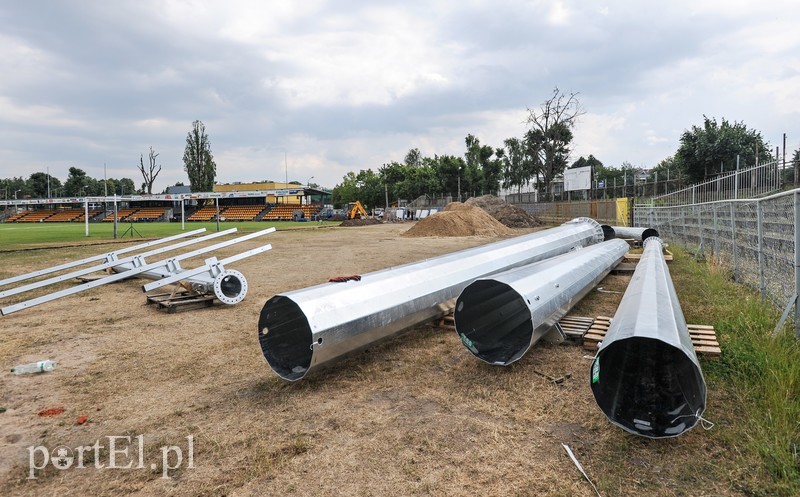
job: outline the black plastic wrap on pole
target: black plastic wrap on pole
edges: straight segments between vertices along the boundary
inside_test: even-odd
[[[612,423],[634,434],[652,438],[675,437],[694,427],[706,408],[706,385],[663,254],[663,243],[658,237],[651,237],[644,241],[644,252],[590,368],[590,385],[598,405]]]

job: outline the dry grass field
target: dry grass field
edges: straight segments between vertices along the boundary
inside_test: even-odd
[[[711,381],[706,416],[717,424],[707,431],[699,427],[676,439],[655,441],[632,436],[611,425],[597,407],[589,389],[587,352],[577,345],[537,345],[522,360],[504,369],[479,362],[465,349],[454,331],[428,323],[295,383],[285,382],[270,370],[259,349],[257,323],[262,305],[274,294],[320,283],[332,276],[360,274],[494,241],[488,237],[414,238],[400,236],[409,225],[385,225],[281,231],[217,254],[230,255],[269,241],[274,250],[231,266],[247,276],[250,291],[243,303],[169,315],[145,304],[140,279],[109,285],[0,318],[0,435],[0,495],[342,495],[367,496],[448,495],[523,495],[590,496],[596,494],[569,459],[561,444],[569,445],[603,495],[756,495],[763,475],[758,458],[741,448],[730,431],[742,423],[734,409],[737,401],[724,383]],[[0,279],[106,250],[73,248],[6,253]],[[53,463],[40,470],[29,471],[30,446],[65,447],[77,458],[77,447],[98,445],[83,452],[83,468],[57,469]],[[587,316],[612,315],[621,294],[592,292],[571,314]],[[55,372],[17,377],[7,371],[14,365],[48,358],[58,361]],[[630,276],[610,275],[600,285],[607,290],[622,292]],[[38,413],[51,407],[63,407],[63,414],[42,417]],[[571,377],[558,385],[537,373]],[[117,437],[114,451],[109,450],[109,437]],[[41,453],[35,453],[35,464],[44,466]]]

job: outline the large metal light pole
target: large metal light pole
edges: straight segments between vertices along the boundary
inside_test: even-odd
[[[343,283],[329,283],[276,295],[266,302],[261,312],[258,327],[258,336],[263,355],[273,370],[285,380],[295,381],[305,377],[308,372],[421,322],[443,315],[447,307],[444,303],[454,298],[475,279],[563,254],[575,248],[601,242],[604,238],[603,230],[595,220],[579,218],[554,228],[405,265],[363,275],[360,280]]]
[[[458,190],[458,201],[461,202],[461,196],[460,177],[461,168],[459,165],[457,178]]]
[[[700,419],[706,404],[706,385],[663,253],[663,242],[657,237],[650,237],[643,242],[644,252],[639,262],[592,364],[590,372],[590,386],[599,407],[612,423],[631,433],[651,438],[675,437],[694,427]]]

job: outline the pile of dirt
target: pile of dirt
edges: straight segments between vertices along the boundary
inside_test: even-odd
[[[365,226],[369,225],[382,224],[380,220],[371,218],[364,218],[360,219],[348,219],[342,222],[339,226],[346,227]]]
[[[406,231],[402,236],[415,237],[428,237],[432,236],[445,237],[474,236],[494,236],[511,235],[512,231],[481,209],[474,206],[455,202],[447,205],[444,210],[418,221],[415,226]]]
[[[485,195],[478,197],[473,197],[467,200],[465,204],[477,206],[485,211],[504,225],[511,228],[530,228],[539,226],[542,224],[539,219],[520,208],[507,203],[498,197],[491,195]]]

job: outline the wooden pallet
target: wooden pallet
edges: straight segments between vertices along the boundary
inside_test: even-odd
[[[717,340],[715,331],[713,326],[688,324],[687,327],[696,353],[699,355],[709,359],[719,358],[721,355],[721,350]],[[583,338],[583,347],[588,350],[596,350],[599,342],[604,339],[611,322],[611,318],[604,316],[598,316],[589,330]]]
[[[580,341],[588,331],[594,323],[594,319],[593,318],[578,316],[571,316],[567,315],[562,318],[559,323],[566,336],[568,338]]]
[[[624,259],[637,262],[641,259],[642,255],[641,253],[632,253],[628,252],[624,257]],[[668,250],[664,250],[664,258],[667,263],[673,261],[673,254]]]
[[[437,321],[437,326],[445,328],[450,328],[455,329],[454,318],[453,314],[449,313]]]
[[[565,334],[568,338],[580,341],[593,324],[594,319],[588,317],[570,316],[564,316],[559,322]],[[455,329],[454,318],[452,312],[438,320],[437,325],[440,327]]]
[[[637,263],[632,262],[621,262],[611,270],[612,273],[631,273],[635,271]]]
[[[181,292],[156,294],[147,296],[147,305],[156,304],[160,309],[170,313],[213,306],[215,297],[207,295],[201,295],[194,292],[186,291]]]

